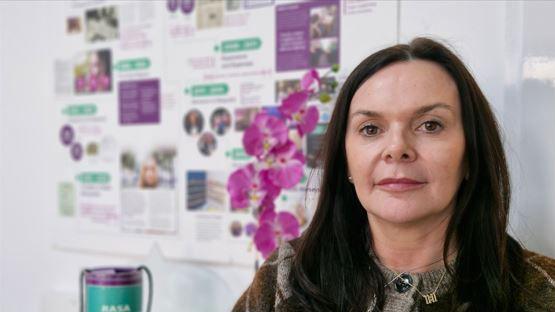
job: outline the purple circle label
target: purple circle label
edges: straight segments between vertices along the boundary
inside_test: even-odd
[[[183,13],[188,14],[192,12],[194,8],[194,0],[181,0],[181,9]]]
[[[174,12],[177,10],[178,6],[178,1],[180,0],[167,0],[167,7],[169,11]]]
[[[72,145],[70,150],[72,158],[76,161],[78,161],[82,158],[83,154],[83,149],[80,143],[76,143]]]
[[[60,133],[60,139],[63,145],[69,145],[72,143],[75,136],[73,128],[69,125],[65,125],[61,128]]]

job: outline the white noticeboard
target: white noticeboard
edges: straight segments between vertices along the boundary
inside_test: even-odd
[[[55,47],[55,101],[60,132],[56,154],[58,204],[55,242],[63,248],[144,256],[156,242],[166,258],[252,265],[255,257],[250,238],[245,233],[245,225],[254,220],[251,211],[231,211],[226,186],[229,173],[252,160],[242,150],[241,137],[258,110],[275,109],[281,99],[298,86],[300,76],[310,68],[317,68],[322,75],[334,64],[340,64],[339,83],[365,57],[379,49],[397,42],[397,3],[363,0],[287,1],[186,1],[171,0],[164,2],[74,2],[67,10],[65,31],[58,34],[61,44]],[[313,160],[333,106],[316,103],[320,110],[320,121],[316,131],[298,142],[309,159],[303,182],[298,187],[283,192],[276,202],[277,209],[294,212],[305,227],[313,212],[316,193],[306,191],[314,165]]]

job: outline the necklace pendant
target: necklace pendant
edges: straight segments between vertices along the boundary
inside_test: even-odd
[[[435,303],[438,301],[436,296],[435,292],[433,293],[429,293],[431,294],[424,295],[424,298],[426,302],[426,304],[430,304]]]

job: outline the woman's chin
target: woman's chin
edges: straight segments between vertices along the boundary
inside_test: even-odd
[[[430,214],[417,207],[404,205],[402,206],[390,206],[386,208],[376,209],[371,211],[367,210],[369,218],[374,218],[381,223],[389,223],[399,225],[407,224],[406,225],[418,223],[420,221],[425,219]]]

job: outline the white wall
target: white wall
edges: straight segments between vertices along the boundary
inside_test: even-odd
[[[23,27],[13,24],[16,17],[8,13],[16,13],[20,18],[26,15],[22,10],[13,10],[3,3],[0,11],[2,15],[1,20],[2,48],[0,69],[2,68],[1,114],[2,170],[1,174],[2,208],[1,236],[5,238],[2,245],[2,275],[0,292],[3,294],[2,311],[14,311],[17,305],[21,304],[29,311],[38,310],[38,302],[43,284],[41,268],[49,258],[49,252],[47,248],[46,225],[47,212],[43,206],[45,194],[48,190],[45,183],[44,169],[46,162],[47,141],[46,121],[43,117],[47,106],[40,105],[41,95],[47,87],[41,80],[47,73],[46,68],[47,64],[43,64],[37,48],[42,44],[41,39],[32,34],[33,27]],[[20,57],[13,57],[20,52]]]
[[[107,264],[111,265],[145,263],[152,267],[158,280],[155,302],[156,311],[221,311],[227,308],[252,279],[252,269],[163,261],[155,250],[146,260],[106,255],[86,254],[53,249],[49,229],[55,211],[56,191],[49,178],[52,173],[51,150],[56,143],[58,126],[52,123],[53,105],[50,101],[53,87],[52,57],[48,40],[54,23],[63,21],[63,8],[59,5],[33,1],[26,3],[0,2],[0,263],[0,311],[76,311],[77,278],[80,268]],[[555,132],[555,85],[529,76],[523,81],[522,67],[534,57],[541,56],[555,58],[555,41],[553,37],[555,5],[550,3],[502,1],[447,3],[402,1],[400,5],[400,41],[404,42],[418,34],[431,34],[448,39],[469,65],[497,112],[507,135],[507,143],[514,179],[515,196],[513,217],[514,231],[531,248],[555,257],[555,245],[550,238],[555,236],[555,221],[554,204],[555,152],[551,137]]]
[[[516,210],[513,218],[515,230],[526,245],[531,249],[543,252],[555,257],[554,225],[555,219],[555,146],[553,138],[555,131],[555,35],[551,30],[555,28],[555,21],[552,16],[555,11],[555,2],[527,2],[522,8],[522,47],[519,65],[522,70],[520,74],[521,79],[517,93],[520,102],[507,103],[505,128],[509,128],[516,124],[520,132],[514,139],[514,172],[519,176],[514,186],[518,195],[515,201]]]
[[[401,19],[400,42],[407,42],[415,36],[430,36],[447,41],[469,67],[496,111],[502,110],[503,100],[503,88],[505,36],[506,19],[505,14],[506,3],[502,1],[465,1],[457,2],[451,1],[447,2],[433,1],[402,1],[400,13]]]
[[[3,250],[4,243],[2,227],[3,221],[3,215],[4,211],[3,206],[3,193],[2,189],[3,183],[3,156],[4,152],[3,145],[3,119],[4,113],[2,100],[2,96],[3,92],[1,86],[0,89],[0,281],[3,280],[3,273],[2,273],[4,266],[3,261],[4,257]],[[2,41],[2,14],[0,14],[0,59],[2,59],[3,50]],[[0,286],[0,311],[2,310],[3,294],[2,288]],[[3,71],[2,62],[0,62],[0,87],[2,84],[2,73]]]

